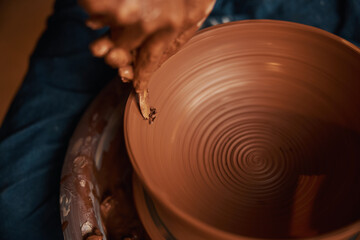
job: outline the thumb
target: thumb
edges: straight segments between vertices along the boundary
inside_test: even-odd
[[[135,75],[133,83],[135,89],[137,93],[147,90],[148,84],[151,77],[154,72],[158,69],[161,58],[163,56],[164,52],[167,47],[174,39],[176,35],[174,30],[166,28],[158,31],[151,35],[144,43],[139,50],[134,66]]]

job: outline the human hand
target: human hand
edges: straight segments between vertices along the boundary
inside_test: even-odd
[[[150,113],[150,109],[147,103],[147,87],[152,74],[156,71],[165,60],[178,51],[181,46],[188,41],[202,24],[210,13],[216,0],[101,0],[78,0],[90,16],[86,24],[93,29],[98,29],[105,26],[110,26],[110,35],[106,35],[92,43],[90,47],[93,54],[98,57],[104,57],[106,62],[111,66],[118,69],[119,75],[124,82],[132,81],[136,92],[139,94],[140,106],[144,118],[148,119]]]

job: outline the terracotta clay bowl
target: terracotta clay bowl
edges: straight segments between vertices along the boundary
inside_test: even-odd
[[[342,39],[319,29],[299,24],[279,21],[261,21],[257,20],[232,23],[213,27],[198,34],[182,50],[167,61],[154,75],[149,87],[151,103],[158,111],[157,117],[151,125],[142,119],[134,95],[130,96],[126,106],[124,126],[127,149],[136,174],[134,183],[135,201],[141,219],[151,239],[347,239],[360,231],[360,52],[357,47]]]

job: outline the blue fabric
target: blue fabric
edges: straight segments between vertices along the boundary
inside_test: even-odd
[[[55,12],[48,21],[47,29],[42,36],[31,58],[29,69],[24,81],[12,104],[0,130],[0,239],[8,240],[29,239],[63,239],[61,229],[59,210],[59,182],[61,169],[68,142],[77,123],[82,113],[86,107],[108,81],[112,79],[117,72],[110,68],[100,59],[93,58],[88,50],[89,43],[103,34],[105,30],[96,32],[85,27],[84,22],[86,15],[73,1],[59,1],[56,5]]]
[[[360,0],[231,0],[217,0],[214,9],[204,25],[205,27],[219,23],[230,21],[250,19],[268,19],[283,20],[301,23],[317,27],[333,33],[342,37],[359,46],[360,46]]]
[[[105,65],[103,60],[92,57],[88,49],[88,44],[103,34],[107,29],[99,31],[91,31],[83,24],[87,16],[76,4],[75,0],[58,0],[55,5],[54,12],[48,21],[47,29],[41,37],[31,58],[29,69],[24,81],[11,106],[0,130],[0,238],[8,240],[27,239],[62,239],[58,199],[59,199],[59,183],[61,168],[68,142],[79,119],[86,107],[108,81],[115,77],[116,71]],[[316,26],[339,35],[356,44],[360,44],[360,0],[233,0],[217,0],[214,11],[204,25],[205,27],[213,24],[236,20],[259,18],[288,20]]]

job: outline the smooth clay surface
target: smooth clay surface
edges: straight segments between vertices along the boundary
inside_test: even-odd
[[[129,99],[125,115],[125,136],[131,160],[140,180],[147,190],[158,218],[169,237],[180,239],[222,239],[289,238],[342,239],[352,236],[360,230],[360,65],[360,50],[344,40],[321,30],[303,25],[277,21],[245,21],[212,28],[197,35],[178,53],[166,62],[154,75],[149,87],[150,102],[158,111],[157,117],[151,126],[142,120],[134,96]],[[158,225],[150,215],[140,213],[142,220],[150,235]]]

